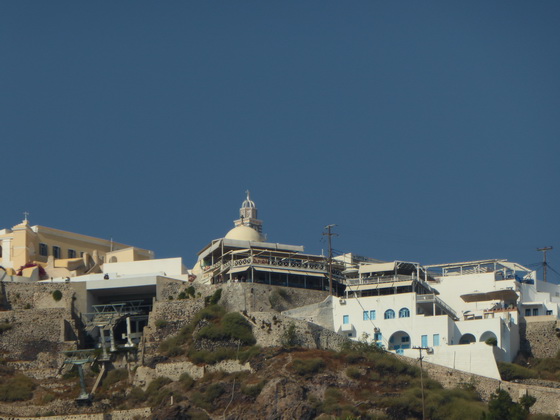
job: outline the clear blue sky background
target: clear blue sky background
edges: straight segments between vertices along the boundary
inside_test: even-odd
[[[0,120],[2,190],[1,227],[12,227],[29,211],[31,223],[102,237],[154,250],[159,257],[182,256],[191,267],[199,250],[212,239],[223,236],[232,227],[247,188],[251,190],[270,241],[305,245],[307,251],[320,253],[326,246],[322,234],[324,225],[337,223],[334,248],[385,260],[402,259],[426,264],[501,257],[527,264],[542,260],[536,247],[557,246],[549,255],[550,264],[560,271],[560,196],[560,1],[492,1],[452,2],[384,1],[328,1],[138,2],[13,1],[0,3]]]

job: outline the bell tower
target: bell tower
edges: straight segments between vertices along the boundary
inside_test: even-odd
[[[240,219],[234,220],[235,227],[243,225],[252,228],[258,232],[262,234],[262,221],[257,219],[257,209],[254,202],[250,198],[250,191],[246,191],[247,196],[245,200],[244,200],[240,209]]]

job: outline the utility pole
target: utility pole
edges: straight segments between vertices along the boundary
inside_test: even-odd
[[[331,224],[324,227],[328,231],[322,234],[328,236],[329,254],[328,264],[329,278],[329,293],[332,297],[333,293],[332,288],[332,242],[331,240],[332,236],[339,236],[336,234],[331,232],[331,229],[336,226],[335,224]]]
[[[537,248],[537,251],[539,251],[543,252],[543,278],[544,282],[547,282],[547,251],[551,250],[554,248],[551,246],[547,246],[549,247]]]
[[[422,405],[422,419],[425,420],[425,400],[424,394],[423,373],[423,367],[422,362],[424,357],[422,355],[422,350],[424,350],[428,351],[429,347],[413,347],[413,349],[415,349],[419,350],[419,357],[421,372],[421,385]]]

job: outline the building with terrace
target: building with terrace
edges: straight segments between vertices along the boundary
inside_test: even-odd
[[[235,227],[228,232],[224,237],[212,241],[199,252],[197,262],[193,268],[193,274],[197,275],[196,282],[214,284],[226,282],[248,282],[329,291],[329,261],[324,256],[309,254],[305,254],[303,246],[291,245],[269,242],[262,232],[262,221],[257,219],[257,208],[247,192],[247,196],[240,209],[240,218],[234,221]],[[344,263],[340,261],[332,261],[332,274],[333,290],[335,294],[344,293],[343,277]]]

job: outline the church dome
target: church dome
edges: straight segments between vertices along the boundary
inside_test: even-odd
[[[260,242],[264,240],[260,233],[256,231],[256,230],[244,225],[240,225],[232,229],[226,234],[225,238],[228,239],[247,241]]]

